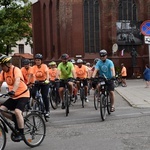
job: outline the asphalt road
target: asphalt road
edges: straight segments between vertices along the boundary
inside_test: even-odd
[[[93,95],[89,96],[90,103],[86,103],[85,108],[81,108],[81,102],[80,100],[72,106],[71,106],[69,115],[67,118],[65,115],[65,111],[60,108],[56,110],[51,110],[51,116],[50,121],[46,123],[47,127],[47,131],[45,140],[43,142],[39,147],[33,148],[35,150],[40,150],[44,149],[51,150],[107,150],[149,150],[150,144],[150,133],[149,129],[150,123],[150,109],[140,109],[131,107],[120,95],[116,93],[116,100],[115,104],[116,108],[116,111],[107,117],[105,121],[101,121],[99,110],[95,110],[93,103]],[[9,134],[7,134],[8,138],[6,146],[6,150],[19,149],[26,150],[31,149],[23,143],[25,142],[15,143],[10,140]]]

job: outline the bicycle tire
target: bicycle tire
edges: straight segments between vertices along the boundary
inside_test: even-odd
[[[99,103],[98,91],[96,89],[94,92],[94,107],[96,111],[99,107],[100,101]]]
[[[100,111],[101,119],[104,121],[106,118],[106,109],[107,105],[106,107],[107,103],[107,97],[103,94],[101,94],[100,99]]]
[[[55,95],[54,97],[52,90],[50,90],[49,97],[49,99],[51,106],[54,110],[57,109],[58,105],[56,99],[57,96]],[[55,94],[56,94],[56,93],[55,92]]]
[[[32,148],[35,147],[39,146],[43,141],[45,137],[46,133],[46,126],[44,121],[40,114],[39,114],[32,112],[24,118],[24,140],[25,144]]]
[[[65,91],[65,111],[67,117],[69,113],[69,102],[68,91]]]
[[[118,87],[119,85],[119,81],[118,80],[114,80],[114,87]]]
[[[111,101],[110,96],[111,95],[107,94],[107,111],[110,116],[111,113]]]
[[[80,88],[80,97],[82,104],[82,108],[84,108],[84,99],[85,101],[84,94],[84,89],[82,88]]]
[[[6,133],[3,126],[1,124],[0,127],[0,150],[4,150],[4,149],[6,145],[6,139],[7,141],[6,137]]]

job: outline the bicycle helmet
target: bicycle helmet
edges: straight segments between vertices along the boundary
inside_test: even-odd
[[[77,61],[78,65],[79,63],[83,63],[83,60],[82,59],[78,59]]]
[[[86,66],[90,66],[90,63],[88,62],[87,61]]]
[[[104,50],[100,50],[99,55],[102,56],[106,56],[107,55],[107,51],[103,49]]]
[[[3,53],[0,57],[0,64],[5,64],[10,62],[12,58],[13,57],[10,57],[6,55],[3,55]]]
[[[69,55],[65,53],[66,54],[62,54],[61,59],[64,60],[68,60],[69,59]]]
[[[28,59],[24,59],[23,61],[23,65],[27,65],[30,64],[30,60]]]
[[[76,63],[74,59],[71,59],[70,62],[72,62],[74,65]]]
[[[41,61],[43,57],[42,54],[36,54],[34,58],[37,59],[41,59]]]
[[[96,64],[100,59],[99,58],[95,58],[94,60],[94,64]]]
[[[53,61],[48,64],[50,67],[52,65],[56,65],[56,62]]]

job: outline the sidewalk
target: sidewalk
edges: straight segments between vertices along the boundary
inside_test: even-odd
[[[116,92],[117,92],[126,100],[127,100],[132,107],[142,108],[146,108],[150,107],[150,88],[145,88],[146,84],[145,86],[145,81],[142,79],[134,79],[132,80],[127,80],[127,87],[124,87],[120,86],[116,88],[115,87]]]

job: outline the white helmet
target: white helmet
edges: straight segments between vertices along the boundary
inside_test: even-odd
[[[83,63],[83,60],[82,59],[78,59],[77,62],[78,63]]]

